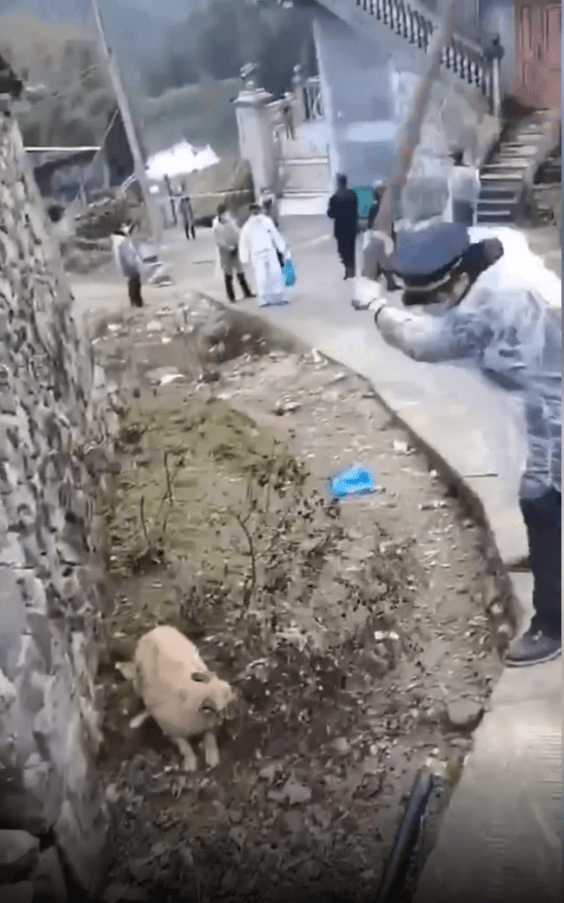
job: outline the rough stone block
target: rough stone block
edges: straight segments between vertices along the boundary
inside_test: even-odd
[[[0,830],[0,882],[10,882],[31,870],[37,863],[39,851],[39,839],[24,831],[16,830]]]

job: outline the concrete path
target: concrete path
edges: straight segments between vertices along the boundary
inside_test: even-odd
[[[485,903],[550,903],[561,900],[561,661],[522,671],[505,670],[491,700],[491,708],[475,734],[474,748],[450,803],[437,844],[424,869],[414,903],[451,903],[455,900]],[[527,554],[526,535],[517,503],[518,470],[514,462],[518,440],[509,418],[506,395],[476,374],[451,365],[427,365],[413,362],[385,344],[374,328],[371,315],[351,309],[349,284],[342,280],[342,270],[324,217],[286,218],[282,227],[294,254],[298,279],[288,307],[264,311],[266,317],[370,380],[387,405],[461,476],[480,498],[506,565]],[[179,290],[186,285],[223,298],[222,282],[214,267],[211,237],[203,233],[194,244],[173,242],[170,252],[175,264]],[[523,627],[531,614],[532,575],[512,574]],[[536,236],[535,253],[543,254],[543,238]],[[547,253],[552,252],[552,236],[547,237]],[[511,476],[503,480],[497,475],[504,471]],[[243,305],[254,310],[253,301]]]
[[[561,665],[559,661],[523,671],[505,671],[492,697],[490,710],[475,734],[475,742],[441,828],[438,842],[426,865],[413,903],[452,903],[459,900],[471,903],[551,903],[561,899]],[[350,293],[324,217],[306,217],[284,220],[283,230],[294,253],[298,280],[287,307],[264,311],[264,316],[369,379],[384,402],[473,489],[481,500],[504,562],[509,565],[527,553],[526,535],[517,504],[518,468],[514,465],[519,441],[518,431],[512,428],[506,395],[476,374],[452,365],[427,365],[411,361],[381,341],[368,312],[355,312],[350,305]],[[217,272],[210,231],[200,231],[196,242],[187,242],[181,233],[168,233],[165,255],[174,264],[176,298],[196,289],[223,300],[222,280]],[[522,626],[528,623],[532,585],[531,574],[512,574]],[[86,281],[76,286],[79,305],[91,306],[93,294]],[[116,278],[112,273],[106,286],[98,282],[97,295],[100,301]],[[150,289],[165,300],[170,304],[170,289]],[[256,312],[255,302],[239,303]],[[292,386],[282,387],[291,395]]]

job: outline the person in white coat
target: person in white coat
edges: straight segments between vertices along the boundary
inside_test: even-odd
[[[270,218],[261,212],[259,205],[253,204],[250,209],[250,216],[241,231],[239,242],[239,256],[243,265],[251,265],[254,273],[259,306],[273,306],[287,303],[284,297],[285,282],[282,269],[288,250],[284,239]]]

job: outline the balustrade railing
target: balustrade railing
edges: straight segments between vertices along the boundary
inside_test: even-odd
[[[306,81],[303,86],[304,100],[304,111],[306,121],[314,121],[321,120],[325,118],[322,95],[319,77],[312,77]]]
[[[433,35],[441,26],[440,21],[429,13],[414,8],[403,0],[351,0],[356,6],[387,26],[394,32],[427,53]],[[481,90],[492,108],[496,108],[498,100],[493,97],[494,86],[492,75],[492,61],[488,59],[480,45],[466,38],[456,35],[443,52],[442,62],[445,68],[459,77],[468,84]]]

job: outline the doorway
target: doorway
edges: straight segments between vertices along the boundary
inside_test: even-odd
[[[518,0],[516,7],[517,21],[517,55],[517,74],[516,97],[524,104],[535,109],[560,109],[561,103],[561,3],[555,3],[550,0]]]

